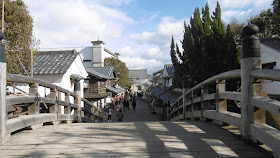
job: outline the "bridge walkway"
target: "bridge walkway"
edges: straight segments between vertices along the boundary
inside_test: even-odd
[[[36,158],[55,157],[59,158],[70,157],[94,157],[98,158],[103,157],[155,157],[168,158],[172,157],[181,158],[205,158],[228,157],[257,158],[261,158],[272,157],[272,153],[254,144],[247,143],[242,141],[237,128],[230,126],[222,127],[208,122],[198,121],[185,121],[179,122],[159,121],[159,116],[151,113],[151,107],[146,103],[138,101],[136,112],[129,112],[125,113],[124,123],[115,122],[115,118],[113,114],[113,122],[95,123],[85,123],[65,124],[44,126],[36,130],[25,130],[16,134],[12,135],[8,142],[0,147],[0,157],[32,157]],[[152,122],[147,120],[152,118]],[[129,122],[131,118],[133,122]]]

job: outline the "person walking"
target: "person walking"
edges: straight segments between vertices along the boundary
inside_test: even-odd
[[[123,107],[124,111],[127,111],[128,107],[127,109],[127,102],[125,98],[123,102],[123,105],[124,109]]]
[[[122,122],[123,116],[124,116],[121,109],[120,109],[117,114],[118,122]]]
[[[132,104],[134,112],[135,112],[136,105],[136,101],[137,100],[133,99]]]
[[[129,113],[130,111],[130,103],[128,99],[126,102],[128,110]]]
[[[108,115],[108,122],[112,122],[111,118],[112,114],[112,112],[111,108],[109,108]]]

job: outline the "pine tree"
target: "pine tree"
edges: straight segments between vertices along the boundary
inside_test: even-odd
[[[211,61],[211,56],[209,54],[210,51],[212,51],[213,39],[213,32],[211,28],[212,20],[210,16],[210,14],[208,2],[207,2],[204,9],[203,7],[202,10],[202,16],[204,32],[203,45],[205,52],[205,61]],[[205,74],[205,78],[207,78],[211,77],[212,68],[210,64],[204,64],[204,68],[203,69]]]
[[[239,68],[239,64],[237,58],[237,53],[234,36],[230,26],[227,27],[227,31],[225,31],[224,25],[221,18],[221,8],[218,2],[212,19],[210,16],[208,3],[207,2],[205,8],[202,8],[202,19],[198,8],[196,8],[192,17],[191,16],[190,25],[186,25],[184,22],[184,34],[182,42],[183,51],[181,54],[177,44],[175,49],[175,44],[172,36],[171,49],[171,56],[175,69],[175,73],[176,73],[174,78],[176,86],[182,87],[183,76],[185,75],[185,79],[186,79],[189,86],[192,87],[208,78],[223,72]]]
[[[175,44],[173,36],[172,37],[170,49],[171,48],[170,54],[171,56],[172,63],[175,69],[173,80],[173,81],[177,81],[178,82],[173,82],[173,85],[171,85],[175,88],[181,88],[182,84],[181,80],[182,80],[181,74],[182,70],[182,67],[176,55],[177,54],[178,54],[177,49],[175,52]],[[177,44],[176,46],[178,47]],[[181,54],[180,52],[179,54]]]
[[[194,42],[194,49],[192,54],[190,60],[192,67],[190,76],[194,79],[195,83],[203,81],[204,77],[205,79],[205,75],[203,72],[203,64],[205,61],[205,55],[204,51],[203,44],[204,31],[202,21],[200,14],[200,12],[198,8],[196,8],[193,17],[190,21],[191,25],[191,32]]]

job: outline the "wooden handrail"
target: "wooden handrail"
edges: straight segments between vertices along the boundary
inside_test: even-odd
[[[280,81],[280,70],[276,69],[255,69],[257,70],[253,70],[251,73],[252,76],[258,79],[264,79],[276,81]]]
[[[241,70],[239,69],[235,69],[237,70],[233,70],[221,73],[212,77],[208,79],[207,79],[200,83],[188,90],[185,94],[188,95],[192,93],[194,91],[199,89],[203,86],[205,86],[216,82],[216,80],[220,80],[231,79],[240,78],[241,76]],[[178,98],[175,102],[177,102],[183,98],[183,96],[182,96]]]
[[[22,107],[28,107],[27,115],[22,115],[15,118],[11,117],[7,122],[6,127],[6,133],[8,134],[15,131],[28,126],[33,129],[40,127],[43,123],[48,122],[53,122],[54,125],[56,122],[65,121],[69,122],[76,121],[94,121],[99,119],[103,119],[102,112],[89,101],[85,99],[80,97],[80,92],[74,93],[68,90],[61,87],[45,81],[38,79],[26,76],[15,74],[7,74],[7,82],[20,83],[25,83],[29,84],[29,95],[23,96],[12,96],[6,98],[6,107],[14,105],[25,105]],[[49,97],[40,97],[38,94],[38,87],[40,86],[50,88],[51,92]],[[39,103],[44,103],[47,107],[50,113],[40,114]],[[58,91],[65,94],[65,101],[61,100],[57,100]],[[65,114],[58,114],[58,106],[64,106],[65,110]],[[81,108],[81,103],[78,101],[83,102],[93,108],[93,111],[87,108]],[[70,103],[70,96],[74,97],[75,103]],[[80,114],[83,110],[87,115],[84,116]],[[72,109],[74,109],[74,115],[71,114]],[[90,117],[93,115],[95,117]],[[85,118],[88,116],[90,118]]]

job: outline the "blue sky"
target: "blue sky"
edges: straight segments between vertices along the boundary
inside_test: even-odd
[[[173,35],[176,42],[180,45],[180,40],[183,36],[183,24],[185,20],[187,24],[196,7],[200,9],[205,6],[207,0],[58,0],[23,0],[27,6],[30,13],[34,19],[34,35],[41,41],[40,48],[78,47],[83,46],[90,46],[92,41],[99,39],[106,42],[105,47],[113,52],[117,52],[121,54],[120,59],[125,62],[129,69],[143,69],[147,68],[150,74],[163,68],[164,64],[171,63],[170,56],[170,48],[171,36]],[[246,22],[249,18],[259,14],[261,10],[271,8],[272,0],[219,0],[222,10],[222,18],[227,24],[234,18],[241,22]],[[211,12],[213,12],[216,6],[217,0],[208,0]]]

